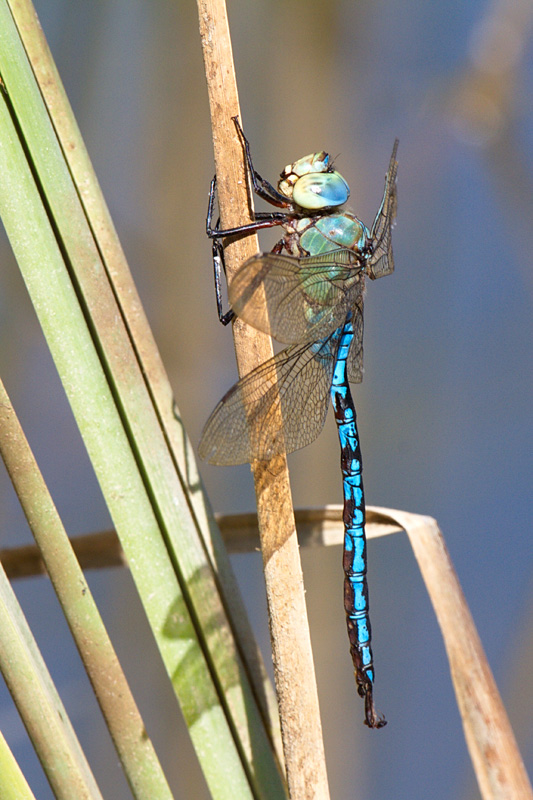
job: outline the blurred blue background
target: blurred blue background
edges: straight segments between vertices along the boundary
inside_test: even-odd
[[[533,595],[531,546],[533,271],[533,9],[529,2],[381,2],[232,0],[229,11],[244,127],[260,174],[274,181],[284,165],[313,150],[327,149],[351,187],[350,208],[369,225],[378,207],[393,139],[399,136],[399,213],[394,235],[395,274],[368,287],[365,309],[365,381],[354,390],[362,439],[367,502],[434,516],[440,524],[525,759],[533,764]],[[217,321],[204,219],[213,162],[208,107],[195,4],[128,0],[90,4],[74,0],[37,0],[36,7],[120,235],[192,441],[197,442],[208,413],[237,377],[231,335]],[[377,705],[390,722],[380,733],[368,732],[354,684],[342,606],[341,549],[336,547],[302,551],[332,799],[478,798],[439,630],[408,542],[402,535],[373,541],[369,547]],[[111,524],[4,234],[0,242],[1,372],[70,535],[99,530]],[[207,791],[146,626],[129,574],[124,569],[88,574],[177,798],[205,798]],[[130,795],[47,579],[18,581],[15,587],[106,797],[122,800]],[[318,442],[289,458],[295,506],[304,507],[342,502],[339,451],[332,414]],[[249,468],[201,467],[213,508],[227,513],[253,510],[254,494]],[[0,727],[24,767],[37,798],[52,796],[4,686],[0,687]],[[269,643],[260,555],[232,558],[269,669]],[[4,471],[0,475],[2,547],[31,541]]]

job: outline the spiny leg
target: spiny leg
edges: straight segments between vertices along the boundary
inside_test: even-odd
[[[252,160],[250,146],[241,126],[238,117],[235,115],[232,119],[243,144],[248,168],[250,175],[254,191],[257,195],[273,205],[280,207],[291,207],[291,201],[285,196],[276,190],[272,184],[263,178],[255,169]]]
[[[218,316],[221,323],[225,326],[235,319],[235,313],[231,308],[226,312],[223,311],[222,302],[222,293],[221,289],[222,277],[222,273],[226,276],[225,260],[224,255],[224,248],[221,242],[216,239],[212,241],[213,264],[216,300]]]
[[[215,174],[211,182],[206,220],[206,233],[209,238],[214,239],[218,239],[224,237],[249,233],[283,224],[293,217],[292,215],[281,212],[274,212],[270,213],[260,212],[254,215],[255,222],[244,225],[226,229],[220,229],[218,221],[214,228],[212,225],[214,210],[214,205],[216,194],[217,179]]]
[[[231,229],[227,231],[221,231],[219,225],[219,219],[213,229],[212,224],[216,191],[216,176],[214,176],[210,188],[208,208],[206,219],[206,227],[207,235],[212,239],[212,255],[217,311],[220,322],[226,327],[235,317],[234,311],[230,308],[227,312],[223,312],[222,301],[222,274],[226,277],[225,256],[224,246],[220,239],[236,232],[250,231],[250,226],[243,226],[237,229]],[[272,222],[272,215],[258,214],[259,221],[258,226],[265,227],[271,227],[285,220]],[[273,247],[271,253],[280,253],[284,245],[284,240],[280,239]],[[257,229],[252,225],[253,230]]]

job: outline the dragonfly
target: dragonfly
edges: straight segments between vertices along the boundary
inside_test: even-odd
[[[259,196],[281,211],[255,213],[251,224],[221,230],[219,219],[213,227],[216,186],[216,175],[211,184],[205,231],[212,241],[217,307],[221,323],[228,324],[235,316],[289,346],[239,380],[222,398],[205,424],[199,447],[200,458],[217,465],[232,465],[268,459],[282,452],[290,453],[312,443],[322,430],[331,399],[340,439],[344,502],[343,511],[344,530],[343,566],[344,574],[344,603],[350,648],[358,694],[364,699],[366,726],[381,729],[387,722],[375,709],[373,697],[374,669],[371,641],[365,527],[365,508],[361,452],[355,409],[349,382],[361,382],[363,374],[363,297],[366,277],[372,280],[391,274],[394,268],[391,233],[397,210],[397,139],[394,144],[381,202],[370,231],[354,214],[341,209],[351,193],[347,182],[335,169],[331,156],[322,150],[300,159],[284,168],[276,189],[255,170],[249,144],[237,118],[233,118],[243,147],[250,187]],[[225,271],[223,239],[280,225],[283,235],[270,252],[254,255],[237,270],[228,287],[229,311],[224,313],[221,288]]]

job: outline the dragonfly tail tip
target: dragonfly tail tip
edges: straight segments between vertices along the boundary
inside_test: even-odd
[[[387,720],[375,711],[372,693],[372,689],[370,687],[365,694],[365,719],[364,721],[367,726],[372,729],[378,729],[382,728],[387,724]]]

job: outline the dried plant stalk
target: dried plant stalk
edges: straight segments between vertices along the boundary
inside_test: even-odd
[[[322,800],[329,798],[321,725],[301,569],[287,468],[285,456],[278,456],[267,463],[255,462],[252,466],[256,491],[259,526],[264,567],[275,675],[288,786],[291,798]],[[207,78],[212,124],[221,221],[223,229],[251,222],[242,149],[231,118],[240,115],[226,9],[223,0],[198,1],[200,29]],[[273,355],[269,338],[238,321],[233,327],[239,374],[243,376]],[[226,267],[230,278],[235,269],[258,250],[256,236],[250,236],[233,243],[227,249]]]
[[[513,732],[475,626],[437,522],[433,518],[396,510],[374,508],[384,522],[395,523],[402,527],[407,533],[421,572],[441,629],[449,661],[451,674],[466,740],[483,800],[532,800],[533,792]]]

